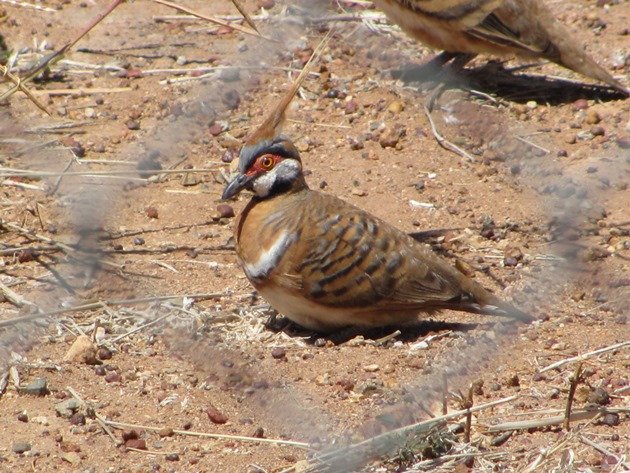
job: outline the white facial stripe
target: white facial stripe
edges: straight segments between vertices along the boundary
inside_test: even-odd
[[[275,268],[286,251],[297,239],[297,235],[294,233],[288,233],[285,229],[278,237],[272,245],[266,250],[261,251],[261,253],[257,261],[252,264],[244,263],[244,270],[247,276],[250,280],[264,278]]]
[[[253,190],[259,198],[268,196],[274,184],[277,180],[289,182],[296,178],[299,175],[301,167],[298,161],[291,159],[285,159],[278,164],[275,168],[255,179],[253,183]]]

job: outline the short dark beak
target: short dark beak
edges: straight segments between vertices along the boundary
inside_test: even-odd
[[[222,199],[225,200],[229,199],[239,194],[242,190],[246,188],[253,178],[252,176],[248,176],[243,174],[239,174],[227,185],[222,195]]]

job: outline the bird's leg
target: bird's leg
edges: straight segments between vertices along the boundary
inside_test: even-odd
[[[448,81],[452,78],[460,75],[465,65],[473,59],[477,55],[466,53],[450,53],[452,61],[448,66],[442,68],[436,78],[438,85],[433,90],[429,96],[426,104],[429,112],[431,112],[445,89]]]

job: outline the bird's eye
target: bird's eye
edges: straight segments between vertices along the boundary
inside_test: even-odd
[[[270,170],[274,165],[274,160],[271,156],[267,155],[260,157],[259,159],[259,163],[261,168],[265,170]]]

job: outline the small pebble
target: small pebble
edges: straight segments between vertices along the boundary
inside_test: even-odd
[[[26,412],[22,412],[17,415],[17,420],[25,423],[29,421],[28,415]]]
[[[86,418],[84,414],[80,413],[76,413],[72,415],[70,419],[70,423],[73,425],[85,425],[86,423]]]
[[[134,237],[132,241],[134,245],[139,246],[146,244],[144,238],[140,237]]]
[[[601,117],[596,110],[590,109],[587,113],[585,120],[586,123],[592,125],[599,124],[601,120]]]
[[[31,450],[31,444],[27,442],[23,442],[17,441],[19,442],[14,442],[12,446],[12,449],[14,453],[21,454]]]
[[[63,360],[69,362],[83,363],[91,365],[100,364],[96,358],[96,347],[87,335],[81,335],[77,337],[64,357]]]
[[[168,461],[179,461],[180,459],[179,455],[176,453],[170,453],[166,455],[165,458]]]
[[[125,442],[132,439],[138,439],[139,435],[138,431],[131,429],[129,430],[123,430],[122,434],[121,435],[122,438]]]
[[[114,371],[112,371],[107,374],[104,379],[108,383],[117,383],[122,381],[122,376]]]
[[[217,211],[219,214],[221,218],[231,218],[235,216],[235,213],[233,207],[227,204],[221,204],[217,205]]]
[[[349,100],[351,101],[346,102],[344,107],[344,111],[347,115],[356,113],[359,107],[358,103],[354,100]]]
[[[130,130],[139,130],[140,128],[140,122],[137,120],[130,119],[125,123],[126,127]]]
[[[225,68],[220,70],[218,77],[220,81],[227,82],[234,82],[240,80],[240,72],[239,68],[235,67],[231,67],[229,68]]]
[[[378,364],[373,364],[365,366],[364,365],[364,370],[367,372],[375,372],[379,370],[380,368]]]
[[[225,92],[222,97],[222,101],[228,110],[234,110],[238,108],[241,100],[240,95],[237,91],[232,89]]]
[[[40,396],[44,396],[49,393],[47,385],[47,379],[39,377],[35,379],[22,389],[22,392],[29,395]]]
[[[507,380],[506,385],[512,387],[516,387],[520,386],[520,380],[518,374],[512,374]]]
[[[112,354],[111,350],[105,347],[100,347],[98,350],[97,355],[99,359],[103,360],[107,360],[111,359],[113,355]]]
[[[62,402],[55,404],[55,410],[58,416],[70,419],[74,413],[79,409],[80,405],[78,401],[72,398]]]
[[[286,350],[281,347],[277,347],[272,350],[271,355],[274,359],[281,359],[286,358]]]
[[[157,219],[158,217],[158,212],[156,208],[152,206],[146,208],[146,213],[147,217],[153,219]]]
[[[605,129],[601,126],[594,126],[590,128],[590,133],[594,136],[604,136],[605,134]]]
[[[589,105],[588,104],[587,100],[583,99],[577,99],[573,104],[573,109],[576,111],[583,110],[587,109]]]
[[[587,399],[589,403],[601,405],[607,405],[610,401],[610,397],[608,393],[604,388],[598,387],[591,391]]]
[[[630,136],[621,136],[617,137],[616,142],[619,147],[623,149],[630,149]]]
[[[208,405],[210,406],[206,409],[206,413],[211,422],[215,424],[224,424],[228,422],[228,417],[217,409],[214,405]]]
[[[145,450],[147,449],[145,440],[136,438],[137,439],[131,439],[125,442],[125,447],[138,449],[141,450]]]
[[[620,423],[620,418],[618,414],[616,413],[607,413],[601,418],[600,422],[605,425],[613,427],[618,426]]]
[[[394,114],[398,114],[404,110],[404,103],[398,100],[395,100],[391,102],[387,108],[388,111]]]
[[[209,126],[208,131],[212,136],[217,136],[221,134],[224,130],[223,126],[216,122]]]
[[[174,433],[173,429],[166,427],[164,427],[158,431],[158,435],[161,437],[170,437],[174,435]]]

